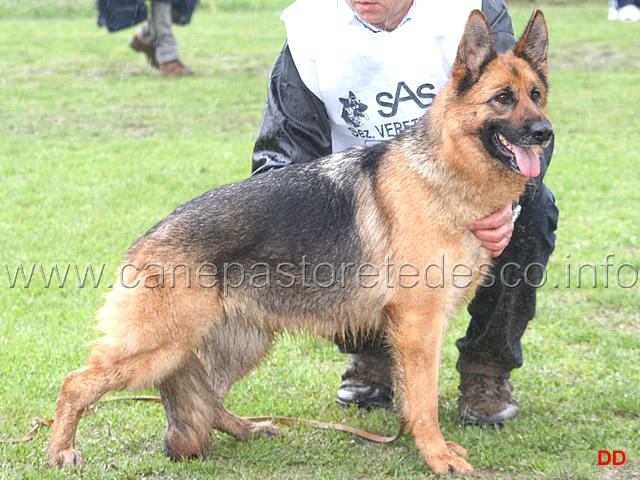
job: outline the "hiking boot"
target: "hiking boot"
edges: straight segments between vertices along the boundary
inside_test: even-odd
[[[462,373],[459,387],[460,395],[458,402],[459,414],[459,421],[467,425],[502,425],[504,421],[510,420],[516,417],[519,409],[517,401],[511,396],[512,386],[508,379],[508,374],[501,376],[491,376],[475,374]]]
[[[192,69],[184,64],[178,59],[165,63],[159,64],[158,67],[162,75],[172,76],[176,76],[189,75],[193,73]]]
[[[347,369],[342,376],[343,381],[337,392],[337,402],[339,406],[349,406],[354,405],[360,408],[370,409],[375,408],[389,408],[393,406],[393,385],[392,362],[388,355],[377,353],[350,354]]]
[[[135,51],[138,52],[145,53],[148,63],[153,67],[157,69],[159,65],[156,58],[155,53],[155,48],[147,45],[142,42],[135,34],[128,42],[129,46]]]

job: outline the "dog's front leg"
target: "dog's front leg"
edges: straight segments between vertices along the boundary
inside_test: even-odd
[[[396,379],[400,390],[401,414],[414,437],[415,444],[430,469],[436,474],[459,473],[467,474],[473,471],[472,466],[457,455],[466,455],[465,449],[453,442],[445,442],[439,428],[438,413],[438,374],[442,339],[446,325],[446,320],[443,312],[432,306],[411,308],[395,307],[392,313],[396,323],[396,331],[394,337],[394,345],[396,361]]]

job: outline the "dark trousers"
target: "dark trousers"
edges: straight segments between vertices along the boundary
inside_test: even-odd
[[[466,334],[456,342],[460,355],[457,367],[460,373],[479,373],[491,375],[501,375],[521,366],[523,362],[521,339],[529,322],[535,317],[537,289],[546,277],[544,270],[555,245],[555,234],[558,218],[558,213],[553,196],[549,189],[543,184],[534,199],[522,209],[522,213],[516,222],[511,241],[503,253],[495,259],[492,274],[495,280],[491,286],[480,286],[468,308],[471,318]]]
[[[476,373],[495,376],[508,375],[512,369],[520,367],[523,362],[521,339],[529,321],[534,318],[536,306],[536,292],[545,277],[544,270],[555,245],[555,234],[558,218],[558,211],[551,191],[543,183],[532,201],[524,203],[521,214],[516,223],[510,243],[503,253],[495,259],[491,273],[494,280],[486,286],[480,286],[468,308],[471,320],[465,336],[456,342],[460,355],[457,366],[459,373]],[[338,348],[344,353],[380,353],[386,350],[382,341],[377,338],[357,338]]]

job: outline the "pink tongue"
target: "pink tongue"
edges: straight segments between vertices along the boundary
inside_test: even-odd
[[[519,168],[523,175],[530,177],[537,177],[540,173],[540,162],[533,148],[529,147],[519,147],[511,144],[512,149],[516,156],[516,160]]]

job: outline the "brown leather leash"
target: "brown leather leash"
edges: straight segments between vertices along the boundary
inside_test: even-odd
[[[401,422],[398,433],[394,436],[382,436],[342,424],[324,422],[312,420],[301,419],[294,417],[272,416],[260,416],[256,417],[246,417],[247,421],[258,422],[270,421],[282,424],[300,424],[321,429],[326,429],[340,431],[350,433],[371,442],[382,444],[391,443],[397,440],[403,435],[405,428],[404,422]],[[34,418],[31,423],[32,428],[20,439],[0,440],[0,443],[9,444],[21,443],[31,441],[42,426],[49,426],[54,423],[54,419],[46,419]],[[101,400],[96,403],[102,403],[120,401],[148,401],[158,403],[162,403],[161,397],[155,396],[127,396],[125,397],[112,397]],[[93,405],[84,410],[82,417],[93,413]]]
[[[262,417],[245,417],[250,421],[254,422],[271,421],[283,424],[294,424],[299,423],[304,425],[322,429],[327,429],[347,432],[372,442],[382,444],[391,443],[399,439],[404,434],[404,423],[400,424],[399,432],[394,436],[382,436],[375,434],[353,427],[348,426],[343,424],[329,423],[312,420],[301,419],[294,417],[268,416]]]

